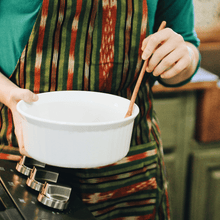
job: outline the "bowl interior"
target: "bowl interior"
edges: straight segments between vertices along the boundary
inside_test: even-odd
[[[117,96],[104,93],[93,92],[79,91],[63,91],[61,92],[55,92],[45,93],[39,94],[39,101],[32,103],[28,103],[22,102],[18,104],[18,111],[23,115],[27,117],[33,118],[36,120],[49,121],[59,123],[78,123],[82,124],[101,123],[111,122],[116,121],[123,120],[128,108],[130,101],[124,98]],[[135,115],[136,115],[138,110],[136,108]],[[134,107],[137,108],[137,106]]]

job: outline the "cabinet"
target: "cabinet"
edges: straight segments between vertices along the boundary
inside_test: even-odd
[[[220,220],[220,143],[215,143],[215,148],[211,145],[205,145],[213,148],[209,149],[203,149],[204,145],[192,153],[191,181],[191,186],[190,190],[191,194],[190,207],[190,220],[198,219],[201,220]]]
[[[208,143],[215,141],[220,141],[220,81],[219,86],[214,87],[201,91],[198,97],[198,103],[197,120],[196,139],[200,142]],[[220,54],[220,41],[218,42],[206,43],[202,43],[200,47],[200,52],[202,57],[201,64],[202,67],[214,73],[220,77],[220,64],[219,60]],[[220,40],[220,34],[219,37]]]
[[[220,142],[210,143],[200,143],[195,139],[199,125],[205,127],[204,123],[196,123],[199,119],[204,120],[203,114],[197,115],[200,111],[205,109],[205,100],[212,99],[203,95],[215,90],[218,78],[210,78],[205,81],[198,71],[197,76],[200,81],[194,81],[181,87],[175,88],[165,88],[158,84],[153,87],[154,97],[154,101],[153,105],[159,119],[164,149],[165,159],[165,163],[169,181],[168,190],[170,197],[171,212],[172,220],[213,220],[220,219],[220,162]],[[213,125],[208,132],[215,133]]]
[[[169,93],[156,93],[153,105],[159,119],[164,149],[165,157],[165,162],[169,183],[168,190],[170,197],[171,214],[173,220],[184,220],[185,206],[186,185],[188,160],[190,152],[190,142],[193,137],[194,133],[195,120],[196,104],[196,92],[189,92]]]

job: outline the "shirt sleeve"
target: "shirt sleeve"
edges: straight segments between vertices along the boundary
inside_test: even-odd
[[[165,20],[167,23],[167,27],[169,27],[176,32],[176,33],[181,34],[185,41],[187,41],[198,47],[200,42],[198,38],[197,37],[194,27],[194,10],[193,1],[191,0],[159,0],[158,5],[155,16],[155,20],[153,29],[155,33],[156,32],[160,26],[161,22]],[[188,79],[180,83],[172,85],[162,82],[158,76],[157,80],[165,86],[170,87],[176,87],[181,86],[189,82],[191,79],[195,74],[200,66],[201,56],[200,57],[195,73]]]
[[[9,0],[11,1],[5,0],[0,0],[0,50],[1,54],[0,59],[0,70],[5,76],[10,77],[15,69],[17,62],[28,40],[36,19],[39,11],[42,4],[42,0]]]
[[[155,16],[154,30],[155,32],[158,30],[159,26],[164,19],[167,23],[167,27],[169,27],[175,31],[176,32],[182,35],[185,41],[191,42],[193,44],[197,47],[199,46],[199,40],[194,29],[194,10],[193,1],[191,0],[159,0],[158,3],[157,10]]]

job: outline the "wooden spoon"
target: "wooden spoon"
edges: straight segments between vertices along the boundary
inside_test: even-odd
[[[146,59],[143,65],[139,76],[137,81],[131,98],[129,107],[127,112],[125,116],[125,118],[126,118],[132,115],[134,102],[135,102],[137,95],[138,92],[144,75],[145,73],[146,68],[148,64],[148,59]],[[159,31],[165,28],[166,24],[166,23],[167,22],[163,21],[160,26],[158,30]]]

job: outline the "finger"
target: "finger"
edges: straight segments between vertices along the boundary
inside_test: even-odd
[[[21,122],[20,120],[16,120],[14,117],[15,125],[16,125],[15,128],[15,133],[17,140],[19,148],[19,150],[20,154],[26,156],[30,157],[26,151],[24,145],[23,134],[22,129]]]
[[[154,68],[153,73],[154,76],[158,76],[172,67],[180,60],[182,59],[186,59],[186,66],[188,62],[187,57],[188,54],[187,49],[184,45],[177,48],[170,53],[164,57],[162,59],[158,65]],[[151,58],[154,59],[154,57]],[[149,65],[151,65],[150,63]]]
[[[168,42],[166,44],[160,45],[150,58],[148,64],[147,71],[149,72],[153,72],[155,69],[163,59],[171,53],[175,48],[175,46],[173,45],[171,40],[168,40]],[[159,75],[159,73],[156,73],[156,75]]]
[[[26,153],[26,151],[24,147],[23,134],[20,130],[16,129],[15,128],[15,133],[17,140],[19,148],[19,151],[21,155],[27,156]]]
[[[151,36],[148,37],[143,40],[141,49],[143,52],[146,47],[149,41],[150,37]]]
[[[38,95],[34,94],[34,93],[27,89],[19,89],[19,91],[14,91],[14,99],[17,101],[24,100],[26,102],[34,102],[38,100]]]
[[[182,36],[173,32],[172,31],[172,36],[165,42],[159,46],[158,47],[154,52],[152,56],[149,61],[148,69],[147,70],[148,72],[152,72],[161,61],[170,54],[173,54],[173,50],[174,51],[178,50],[178,54],[176,54],[173,58],[177,60],[173,62],[172,60],[169,62],[173,63],[176,62],[179,58],[185,54],[188,54],[188,51],[185,43],[183,40]],[[160,73],[156,74],[157,75]],[[169,57],[170,59],[170,56]]]
[[[22,95],[23,96],[22,99],[23,100],[26,102],[34,102],[38,100],[38,95],[37,95],[29,90],[28,89],[24,89]]]
[[[150,39],[150,37],[153,35],[151,35],[145,39],[142,43],[142,48],[141,48],[142,50],[143,52],[146,47]],[[161,25],[159,27],[158,31],[156,32],[158,32],[162,30],[166,27],[166,21],[162,21]],[[145,59],[144,56],[145,56],[144,54],[143,59]]]
[[[19,151],[21,155],[26,156],[30,158],[32,157],[27,153],[27,152],[24,147],[23,145],[23,147],[19,147]]]
[[[179,60],[179,61],[174,64],[160,75],[161,78],[171,78],[175,76],[186,69],[188,66],[188,58],[187,56],[183,56],[185,57]]]
[[[151,56],[158,47],[169,39],[170,35],[172,30],[168,28],[164,29],[151,35],[143,52],[142,57],[142,58],[146,60],[147,59]]]

